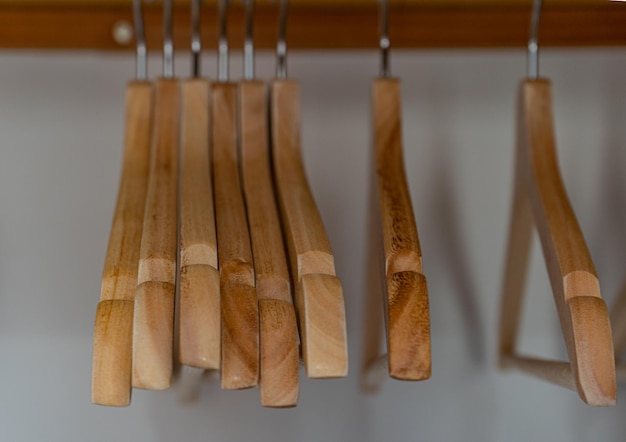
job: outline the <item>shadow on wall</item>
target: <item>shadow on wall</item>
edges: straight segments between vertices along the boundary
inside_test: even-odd
[[[456,199],[449,168],[442,146],[446,141],[441,141],[435,150],[434,171],[435,182],[432,187],[433,191],[431,208],[433,218],[438,219],[437,228],[432,233],[440,247],[450,278],[464,324],[464,328],[467,332],[464,336],[467,341],[467,348],[472,361],[478,366],[484,365],[486,358],[483,323],[478,302],[478,295],[469,264],[469,255],[466,250],[462,227],[459,223],[458,204]]]

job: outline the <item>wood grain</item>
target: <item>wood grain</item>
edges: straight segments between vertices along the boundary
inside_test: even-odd
[[[133,386],[148,389],[163,389],[169,387],[171,380],[172,364],[174,294],[176,281],[178,213],[178,193],[180,89],[178,79],[159,79],[156,83],[154,130],[152,141],[150,170],[142,236],[135,307],[133,341]]]
[[[220,344],[220,298],[217,243],[214,206],[209,133],[210,129],[210,84],[208,80],[200,79],[189,79],[182,83],[182,110],[180,202],[180,276],[179,355],[181,364],[206,369],[220,369]]]
[[[242,162],[242,177],[254,262],[257,294],[259,301],[260,339],[260,392],[262,405],[270,407],[291,407],[297,404],[299,388],[298,376],[299,362],[298,333],[292,297],[290,279],[277,205],[274,194],[270,162],[267,99],[266,84],[260,81],[246,81],[239,84],[239,107]]]
[[[94,336],[91,401],[95,404],[111,406],[129,406],[131,397],[131,370],[133,315],[133,301],[119,300],[106,300],[98,303],[94,330]]]
[[[130,404],[133,306],[138,274],[138,264],[148,180],[152,115],[152,85],[147,82],[130,82],[127,88],[126,99],[125,146],[120,184],[103,271],[100,300],[97,308],[94,337],[92,383],[92,402],[102,405],[117,406],[126,406]]]
[[[390,78],[379,78],[374,81],[372,89],[375,177],[374,191],[378,212],[375,216],[382,239],[386,296],[384,302],[387,333],[388,368],[390,376],[403,380],[427,380],[431,374],[430,319],[426,279],[422,273],[422,259],[419,239],[405,172],[402,145],[401,106],[400,81]],[[368,385],[371,390],[377,385]]]
[[[396,379],[417,381],[431,378],[431,364],[430,320],[428,294],[426,279],[422,273],[408,271],[391,274],[387,279],[388,299],[388,319],[387,344],[390,376]]]
[[[272,154],[276,186],[284,233],[288,247],[288,254],[295,287],[296,310],[298,315],[303,357],[307,376],[320,378],[345,376],[347,372],[347,344],[344,300],[340,281],[335,275],[333,254],[319,213],[307,180],[301,155],[300,130],[299,91],[296,82],[288,80],[272,81],[271,112],[273,149]]]
[[[401,102],[400,82],[396,79],[379,78],[375,80],[372,87],[374,136],[379,206],[381,215],[385,260],[385,274],[389,276],[395,273],[409,271],[422,273],[422,256],[414,214],[405,172],[402,147]]]
[[[525,80],[520,87],[518,121],[518,165],[519,169],[515,192],[525,192],[538,230],[555,301],[570,361],[571,372],[578,392],[582,399],[590,405],[607,406],[614,405],[616,398],[616,381],[613,345],[607,307],[601,297],[599,285],[591,257],[561,179],[555,148],[550,83],[545,80]],[[513,318],[512,324],[500,326],[505,332],[500,339],[501,363],[515,365],[533,375],[550,379],[560,385],[565,382],[552,375],[541,376],[542,369],[539,365],[515,362],[514,341],[519,323],[519,312],[503,311],[502,318]],[[524,219],[521,223],[513,223],[512,228],[520,228],[519,232],[511,231],[509,245],[518,249],[509,248],[509,255],[518,251],[528,254],[528,247],[521,246],[519,241],[528,236],[528,218],[523,200],[514,204]],[[503,293],[503,309],[519,308],[521,289]],[[521,281],[526,270],[508,268],[503,289],[511,288],[513,281]],[[509,256],[508,261],[511,265],[516,260]],[[521,194],[515,200],[521,200]]]
[[[221,303],[221,386],[226,389],[238,389],[257,386],[259,377],[259,335],[258,308],[252,254],[245,203],[240,180],[239,171],[237,124],[237,85],[233,83],[215,83],[212,87],[214,199],[215,203],[220,273]]]
[[[480,2],[426,0],[420,4],[392,2],[390,21],[391,40],[395,48],[498,48],[511,47],[524,48],[528,40],[529,1],[515,0],[508,1],[486,0]],[[19,49],[77,49],[134,50],[134,42],[120,44],[114,39],[113,30],[119,22],[133,23],[130,4],[125,0],[123,4],[92,2],[88,5],[69,2],[27,4],[23,1],[0,4],[0,47]],[[379,11],[376,2],[365,0],[361,3],[347,4],[327,0],[317,4],[294,4],[290,7],[288,37],[290,49],[377,49]],[[541,34],[542,46],[623,46],[626,41],[626,6],[617,2],[598,0],[593,3],[583,1],[551,0],[543,8]],[[271,49],[276,45],[277,4],[258,4],[256,14],[255,43],[258,48]],[[155,3],[144,8],[148,45],[153,51],[162,49],[162,27],[161,4]],[[188,51],[190,35],[188,5],[177,5],[174,12],[175,47]],[[202,15],[203,47],[216,48],[216,8],[207,7]],[[232,47],[241,47],[244,19],[243,8],[233,4],[230,23]]]
[[[169,388],[171,384],[173,365],[173,341],[174,319],[175,286],[167,282],[157,281],[148,281],[139,285],[136,291],[133,330],[132,363],[132,387],[153,390],[163,390]]]

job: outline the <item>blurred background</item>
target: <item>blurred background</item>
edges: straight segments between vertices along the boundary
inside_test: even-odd
[[[130,408],[106,408],[90,404],[90,387],[93,322],[121,165],[125,85],[134,73],[134,56],[129,53],[62,52],[0,52],[0,347],[0,441],[283,441],[624,441],[626,425],[622,385],[616,408],[600,409],[584,405],[577,394],[519,374],[499,372],[496,361],[500,293],[513,182],[515,101],[518,82],[526,74],[523,50],[397,50],[392,55],[392,73],[402,79],[405,159],[430,291],[433,363],[432,379],[417,384],[386,380],[377,395],[362,394],[358,378],[365,323],[371,145],[370,86],[379,69],[377,51],[291,52],[289,60],[290,76],[301,82],[303,148],[308,176],[334,250],[338,275],[342,278],[347,309],[350,375],[340,380],[307,380],[301,372],[300,402],[296,409],[274,410],[261,408],[257,390],[221,391],[215,378],[204,383],[198,402],[183,402],[178,387],[162,392],[135,391]],[[606,302],[611,306],[626,274],[626,49],[563,50],[543,49],[541,73],[553,81],[557,144],[564,180],[596,265]],[[528,354],[565,359],[565,350],[542,255],[535,237],[519,348]],[[274,55],[261,51],[257,61],[258,77],[270,79],[274,72]],[[177,73],[188,75],[189,55],[177,54]],[[217,72],[214,57],[205,57],[203,71],[213,77]],[[240,52],[232,56],[233,79],[241,76]],[[150,74],[160,73],[160,56],[150,58]]]

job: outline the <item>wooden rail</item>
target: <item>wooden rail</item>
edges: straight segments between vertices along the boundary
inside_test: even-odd
[[[391,0],[390,29],[392,45],[397,48],[487,48],[520,47],[526,44],[529,24],[530,1],[512,0],[437,0],[397,1]],[[0,1],[0,48],[21,49],[69,49],[128,50],[133,48],[131,0],[90,1],[80,0],[51,1],[39,0]],[[363,49],[377,47],[378,9],[376,0],[303,0],[292,0],[289,13],[288,42],[290,49]],[[626,3],[595,0],[546,0],[542,17],[540,36],[542,46],[626,46]],[[256,13],[255,41],[259,48],[271,48],[275,45],[277,22],[277,4],[259,0]],[[160,4],[151,4],[144,7],[148,42],[150,49],[160,48],[162,22]],[[183,2],[177,2],[175,8],[175,43],[178,48],[189,47],[189,6]],[[217,18],[214,5],[207,1],[202,16],[205,47],[215,47]],[[240,47],[243,33],[243,11],[239,4],[230,11],[230,33],[233,47]]]

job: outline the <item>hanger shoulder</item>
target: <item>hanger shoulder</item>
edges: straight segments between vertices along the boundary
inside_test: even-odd
[[[198,78],[184,81],[181,86],[182,101],[181,109],[180,248],[179,356],[181,365],[209,369],[220,369],[220,293],[212,177],[209,139],[210,105],[210,81]]]
[[[291,291],[291,285],[277,205],[273,189],[270,162],[266,84],[260,81],[244,81],[239,84],[239,100],[242,164],[242,176],[254,262],[257,293],[259,302],[260,338],[260,392],[262,405],[272,407],[288,407],[297,405],[299,387],[298,376],[299,364],[298,332]]]
[[[237,86],[233,83],[217,83],[212,85],[213,121],[212,129],[213,137],[213,164],[215,191],[216,222],[218,239],[218,255],[222,277],[227,273],[236,273],[243,283],[254,286],[254,276],[252,266],[252,256],[245,207],[239,179],[239,167],[237,147]]]
[[[347,372],[347,346],[344,299],[340,280],[335,275],[334,259],[328,238],[308,183],[302,161],[300,141],[300,116],[298,83],[288,80],[277,80],[272,83],[271,104],[272,137],[273,147],[272,153],[277,196],[281,213],[295,289],[296,310],[299,319],[303,358],[308,377],[320,378],[345,376]]]
[[[298,84],[290,80],[273,81],[272,87],[273,123],[273,149],[275,172],[277,187],[287,231],[293,247],[295,260],[293,267],[300,275],[310,273],[335,274],[334,261],[329,241],[306,177],[301,154],[299,92]]]
[[[152,113],[152,85],[147,82],[131,82],[127,87],[126,98],[125,147],[121,181],[103,270],[100,302],[97,307],[94,335],[92,382],[92,403],[114,406],[126,406],[130,404],[132,339],[134,300],[137,283],[138,265],[143,225],[149,166]]]
[[[396,79],[381,78],[374,81],[373,88],[374,132],[379,198],[385,254],[385,267],[387,275],[403,271],[411,271],[422,272],[422,258],[419,240],[405,172],[402,147],[400,84]]]
[[[520,87],[520,103],[518,139],[519,159],[525,172],[524,176],[530,203],[539,234],[573,374],[579,394],[587,403],[595,405],[611,405],[615,403],[616,390],[613,345],[607,308],[601,297],[599,285],[594,266],[584,238],[566,193],[561,177],[557,160],[554,136],[550,82],[543,80],[525,80]]]
[[[258,385],[259,359],[259,337],[258,304],[256,292],[252,253],[244,198],[240,182],[239,169],[237,125],[237,85],[233,83],[217,83],[212,85],[213,121],[213,154],[214,188],[220,272],[221,310],[221,386],[226,389],[238,389],[252,387]]]
[[[562,180],[558,164],[554,138],[551,92],[551,85],[547,80],[524,81],[521,91],[522,120],[520,123],[523,127],[521,134],[526,138],[522,141],[526,153],[523,159],[528,165],[528,179],[531,202],[536,213],[542,216],[535,216],[540,236],[553,246],[545,251],[551,255],[549,265],[553,264],[559,266],[549,271],[564,277],[572,272],[583,271],[595,277],[596,271],[577,220],[566,193]],[[591,293],[586,293],[585,296],[600,296],[599,291]],[[580,296],[574,293],[569,293],[565,296]]]
[[[372,84],[372,95],[374,139],[374,152],[379,213],[377,215],[382,231],[386,285],[387,361],[390,376],[403,380],[421,380],[429,378],[431,372],[430,321],[426,279],[422,273],[422,261],[420,245],[405,171],[402,147],[401,104],[400,80],[389,78],[378,78]]]
[[[242,155],[242,176],[252,243],[258,294],[259,298],[275,298],[291,302],[289,269],[288,270],[279,216],[273,189],[270,164],[268,124],[266,87],[263,82],[248,82],[239,83],[239,100]]]
[[[133,387],[159,390],[170,387],[172,374],[173,330],[177,254],[178,206],[178,156],[180,100],[179,81],[174,79],[158,79],[156,84],[154,128],[152,137],[151,160],[140,254],[138,284],[135,299],[133,338]]]
[[[202,79],[192,79],[182,82],[181,173],[181,266],[202,264],[217,268],[217,245],[213,196],[213,187],[211,173],[211,163],[209,143],[210,99],[210,81]]]
[[[122,175],[107,250],[102,278],[101,300],[113,299],[132,300],[137,282],[137,274],[147,188],[150,151],[152,112],[152,84],[145,82],[133,82],[128,85],[126,96],[125,146]]]

